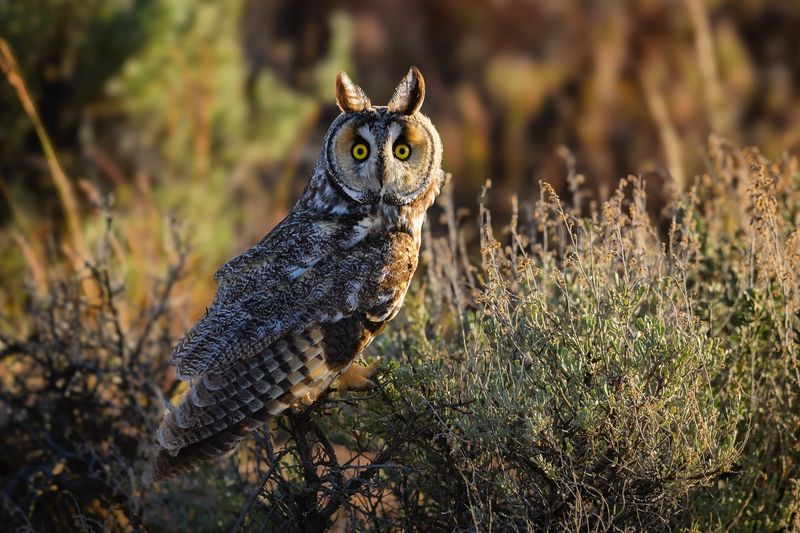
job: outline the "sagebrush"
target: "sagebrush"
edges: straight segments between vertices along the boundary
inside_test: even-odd
[[[797,358],[800,323],[800,174],[795,157],[771,163],[755,150],[741,151],[715,138],[708,144],[709,170],[685,193],[678,192],[658,220],[649,214],[642,180],[631,176],[600,208],[563,201],[544,183],[542,200],[531,206],[513,204],[513,219],[502,227],[479,205],[480,250],[468,247],[470,221],[454,211],[451,198],[442,198],[439,216],[425,236],[422,273],[408,297],[402,315],[369,351],[384,359],[376,391],[326,395],[310,408],[286,416],[251,439],[233,456],[173,482],[148,487],[141,480],[163,399],[177,391],[164,359],[171,341],[169,297],[187,256],[184,246],[171,245],[174,260],[138,320],[121,319],[114,301],[124,293],[108,247],[114,227],[99,243],[101,253],[75,276],[68,267],[50,267],[48,290],[30,284],[28,314],[5,323],[2,335],[4,390],[2,398],[3,508],[14,524],[36,528],[62,526],[84,530],[165,529],[319,530],[335,523],[354,529],[478,530],[785,529],[798,527],[800,410]],[[571,175],[577,193],[583,177]]]

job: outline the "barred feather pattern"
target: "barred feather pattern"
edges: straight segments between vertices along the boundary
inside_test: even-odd
[[[442,143],[431,121],[419,112],[426,89],[419,70],[412,68],[399,86],[389,107],[373,107],[363,91],[343,74],[337,85],[337,99],[343,112],[329,127],[316,168],[300,199],[284,219],[258,243],[221,267],[215,276],[220,286],[209,309],[173,348],[171,361],[179,379],[189,381],[189,389],[179,404],[166,413],[156,436],[160,448],[152,472],[157,480],[186,472],[201,462],[229,452],[255,427],[320,394],[335,380],[398,313],[417,265],[425,214],[449,177],[441,170]],[[366,160],[356,161],[352,152],[353,143],[370,144]],[[396,158],[392,147],[399,142],[405,145],[407,158]]]
[[[355,244],[347,243],[349,253],[345,259],[337,253],[319,259],[300,276],[288,283],[274,285],[271,292],[231,291],[240,297],[224,296],[229,283],[249,284],[246,273],[253,272],[257,257],[250,261],[251,268],[242,268],[243,275],[223,282],[214,305],[190,333],[190,342],[180,342],[174,356],[179,374],[190,380],[190,387],[178,406],[166,415],[156,436],[161,449],[154,466],[154,479],[164,479],[190,470],[200,463],[233,450],[246,435],[260,424],[328,388],[399,310],[417,263],[418,244],[406,232],[365,233]],[[268,268],[280,268],[282,261],[273,261]]]
[[[231,451],[246,435],[271,417],[279,416],[287,409],[305,400],[312,400],[336,378],[343,368],[331,369],[324,352],[322,331],[315,327],[307,333],[289,336],[274,343],[262,356],[240,361],[221,372],[213,372],[195,380],[182,403],[166,416],[157,434],[158,441],[163,449],[155,467],[156,480],[185,471],[206,460]]]

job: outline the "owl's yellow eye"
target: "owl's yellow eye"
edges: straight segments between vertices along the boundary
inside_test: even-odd
[[[410,147],[406,144],[401,143],[394,146],[394,153],[395,157],[401,160],[406,160],[410,155],[411,151]]]
[[[367,145],[363,143],[358,143],[353,146],[352,150],[352,154],[355,159],[359,161],[362,161],[368,157],[369,153],[369,149]]]

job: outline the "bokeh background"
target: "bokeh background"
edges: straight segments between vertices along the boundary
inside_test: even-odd
[[[470,278],[469,258],[458,264],[435,246],[450,228],[459,254],[479,256],[478,201],[487,179],[493,183],[488,198],[497,237],[508,243],[512,205],[519,205],[520,228],[537,215],[530,203],[541,196],[540,181],[549,182],[568,208],[580,203],[586,213],[610,197],[621,213],[623,192],[614,197],[619,179],[633,174],[646,190],[630,206],[644,201],[661,231],[684,205],[698,206],[697,230],[677,234],[710,255],[696,262],[698,305],[705,317],[703,289],[711,306],[743,321],[717,332],[731,347],[731,382],[762,385],[751,445],[738,468],[746,472],[726,497],[724,479],[716,486],[720,501],[738,518],[769,514],[771,518],[798,508],[796,367],[775,341],[776,317],[797,309],[742,274],[747,299],[739,291],[739,267],[755,268],[741,250],[756,250],[755,259],[774,256],[782,285],[794,289],[791,265],[796,263],[797,161],[783,155],[800,153],[800,1],[796,0],[405,0],[0,0],[0,434],[0,503],[18,502],[17,525],[35,516],[44,523],[74,524],[74,508],[136,529],[136,516],[171,527],[187,516],[222,529],[229,517],[207,502],[216,497],[238,515],[243,491],[218,473],[167,490],[136,493],[132,463],[143,463],[165,401],[181,390],[168,363],[170,345],[205,311],[217,286],[211,275],[220,265],[258,240],[285,215],[309,178],[328,125],[338,113],[332,92],[336,72],[345,70],[381,105],[412,64],[426,76],[427,96],[423,108],[442,133],[451,185],[430,212],[419,275],[407,306],[419,310],[427,292],[449,292],[450,274]],[[778,219],[787,258],[769,249],[761,214],[777,204],[787,216]],[[749,145],[778,163],[775,184],[763,177],[773,168],[749,151],[746,157],[732,147]],[[460,295],[430,316],[461,316]],[[670,199],[691,188],[700,173],[704,185],[670,205]],[[772,295],[765,308],[747,304]],[[771,266],[759,264],[769,282]]]
[[[27,256],[44,256],[52,235],[62,235],[69,206],[82,221],[111,193],[125,243],[144,259],[161,231],[161,218],[169,212],[189,226],[197,253],[193,271],[206,278],[216,265],[259,238],[285,213],[304,185],[317,156],[322,135],[337,111],[332,97],[335,72],[345,68],[377,104],[385,102],[410,65],[420,66],[429,88],[424,108],[442,133],[445,149],[444,167],[454,175],[454,195],[459,205],[472,210],[485,179],[493,182],[492,206],[502,213],[512,192],[526,199],[538,197],[538,180],[547,180],[562,194],[571,160],[598,199],[605,199],[622,176],[643,174],[654,211],[673,185],[683,188],[705,167],[705,147],[710,134],[721,135],[738,145],[758,145],[769,158],[800,148],[800,3],[781,0],[633,0],[625,2],[543,0],[288,1],[284,0],[31,0],[17,2],[0,0],[0,33],[15,54],[29,94],[75,191],[75,202],[67,202],[48,171],[39,139],[11,84],[0,83],[0,277],[18,280],[28,266],[20,239],[29,234]],[[132,279],[151,262],[143,259],[131,268]],[[205,284],[192,299],[200,304],[208,296]]]

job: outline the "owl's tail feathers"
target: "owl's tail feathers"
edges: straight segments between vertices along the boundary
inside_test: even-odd
[[[198,407],[190,397],[173,411],[166,415],[157,434],[160,449],[152,465],[151,481],[158,481],[189,472],[208,460],[233,452],[239,444],[247,435],[269,419],[282,413],[289,405],[280,401],[259,402],[262,407],[247,414],[243,413],[244,407],[233,412],[224,412],[218,408],[211,407],[211,411],[228,415],[213,419],[205,407]]]
[[[318,391],[326,389],[336,374],[329,366],[321,343],[322,335],[317,329],[305,334],[289,336],[280,339],[258,356],[240,360],[233,365],[193,379],[189,388],[181,403],[167,412],[157,433],[158,442],[161,448],[153,466],[152,479],[159,480],[187,472],[207,460],[233,451],[245,436],[267,420],[281,415],[286,409]]]
[[[159,481],[190,472],[208,460],[227,454],[235,450],[238,445],[253,428],[244,422],[239,422],[229,428],[209,437],[181,448],[172,450],[164,448],[160,448],[159,452],[152,465],[152,471],[150,475],[150,480]]]

